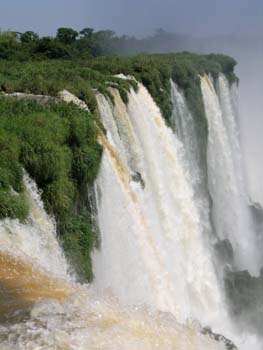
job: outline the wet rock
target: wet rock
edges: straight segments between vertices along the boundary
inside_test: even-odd
[[[53,102],[57,102],[56,98],[46,95],[40,95],[30,94],[18,92],[7,94],[9,93],[3,93],[0,95],[8,97],[13,97],[19,100],[28,100],[36,102],[44,105],[47,104],[52,101]]]
[[[210,327],[203,327],[201,331],[202,334],[207,335],[211,338],[219,342],[224,343],[225,346],[227,350],[238,350],[238,349],[233,342],[222,335],[220,334],[214,333]]]
[[[81,100],[66,90],[65,90],[58,92],[58,98],[46,95],[39,95],[16,92],[8,94],[6,93],[1,93],[2,96],[13,97],[18,99],[19,100],[27,100],[34,101],[43,105],[47,104],[51,102],[60,103],[58,102],[63,101],[67,103],[72,103],[76,105],[83,110],[90,112],[89,108],[88,107],[85,102]]]
[[[131,176],[133,181],[136,182],[140,183],[140,184],[143,190],[145,187],[145,183],[142,177],[141,173],[137,172],[133,173],[135,174],[131,174],[133,175]]]
[[[219,240],[214,246],[217,257],[223,262],[227,263],[228,264],[232,264],[233,260],[234,253],[233,250],[231,243],[228,239],[223,239],[225,240]]]
[[[225,275],[224,279],[225,285],[226,295],[228,299],[232,315],[242,328],[247,331],[255,331],[261,334],[263,331],[263,278],[263,269],[261,269],[259,277],[251,276],[249,272],[245,270],[243,271],[232,271],[229,269],[225,269]]]
[[[62,100],[67,103],[72,103],[76,105],[80,108],[86,111],[90,112],[90,111],[88,107],[85,102],[81,100],[74,95],[68,91],[67,90],[63,90],[58,93],[58,97]]]
[[[255,222],[256,221],[258,223],[263,223],[263,209],[260,203],[254,202],[251,201],[249,205],[252,216]]]

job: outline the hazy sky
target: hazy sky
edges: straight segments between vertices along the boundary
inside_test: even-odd
[[[70,26],[80,29],[87,26],[97,29],[112,29],[119,33],[142,35],[149,34],[155,29],[161,27],[169,31],[194,34],[216,34],[256,32],[263,30],[263,0],[0,0],[0,28],[22,31],[31,29],[42,34],[53,34],[59,26]]]

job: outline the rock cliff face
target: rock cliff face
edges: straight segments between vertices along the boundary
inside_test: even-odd
[[[261,268],[260,275],[259,277],[254,277],[247,271],[242,271],[234,272],[226,269],[225,280],[225,284],[227,296],[229,297],[231,308],[230,306],[231,311],[236,318],[243,330],[244,331],[256,331],[261,335],[263,331],[263,322],[262,324],[263,314],[263,268]]]
[[[214,333],[211,328],[207,327],[206,327],[202,329],[201,333],[207,335],[213,339],[219,342],[224,344],[227,350],[237,350],[237,348],[233,342],[222,335]]]
[[[58,98],[67,103],[72,103],[76,105],[80,108],[88,112],[90,112],[90,111],[86,103],[78,98],[74,95],[68,91],[67,90],[63,90],[58,93]]]
[[[54,102],[58,100],[54,97],[45,95],[41,95],[31,94],[20,92],[15,92],[13,93],[3,93],[0,95],[7,97],[14,97],[18,99],[19,100],[27,100],[36,102],[42,104],[46,104],[50,102]]]

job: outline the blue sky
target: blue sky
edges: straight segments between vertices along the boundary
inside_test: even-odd
[[[141,35],[150,34],[155,29],[161,27],[169,31],[182,33],[203,35],[207,34],[248,33],[257,33],[263,31],[263,0],[258,0],[0,0],[0,28],[22,31],[31,29],[42,34],[54,34],[57,28],[61,26],[69,26],[80,29],[87,26],[97,29],[112,29],[118,33]]]

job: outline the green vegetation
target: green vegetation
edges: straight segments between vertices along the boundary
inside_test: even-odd
[[[57,59],[71,59],[96,57],[102,55],[109,55],[116,54],[116,52],[120,47],[120,41],[125,40],[115,36],[115,33],[109,30],[95,31],[91,28],[84,28],[79,32],[71,28],[62,27],[58,29],[55,37],[47,36],[40,37],[35,33],[31,31],[27,31],[23,33],[10,31],[0,32],[0,58],[4,59],[24,61],[34,60]]]
[[[95,234],[93,224],[90,215],[87,210],[82,210],[77,217],[73,217],[72,220],[69,220],[66,227],[65,234],[63,237],[63,247],[74,269],[78,275],[81,279],[85,279],[91,281],[93,277],[92,264],[91,257],[91,253],[96,243],[97,238]]]
[[[15,218],[16,217],[23,221],[27,215],[27,206],[25,202],[23,197],[22,174],[22,170],[19,161],[18,153],[19,147],[18,139],[12,135],[8,135],[5,131],[1,129],[0,132],[0,219],[7,217]],[[11,186],[12,192],[10,189]]]

